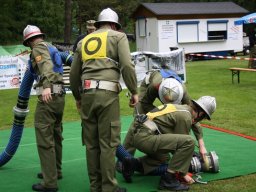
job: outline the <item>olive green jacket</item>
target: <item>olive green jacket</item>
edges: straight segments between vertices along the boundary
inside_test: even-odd
[[[148,80],[144,79],[141,84],[139,91],[139,102],[138,107],[139,113],[145,114],[146,113],[152,110],[156,107],[154,104],[155,99],[158,98],[160,101],[159,97],[158,90],[163,78],[160,72],[161,71],[152,71],[154,72],[150,72],[150,76]],[[202,128],[198,122],[197,124],[193,124],[191,128],[192,128],[194,134],[197,140],[202,138],[203,137],[203,133]],[[181,104],[185,104],[190,105],[191,103],[191,99],[184,84],[182,84],[184,92],[183,97],[181,101]]]
[[[135,72],[134,66],[131,61],[130,50],[128,41],[126,35],[123,33],[115,31],[110,28],[105,26],[87,36],[87,38],[94,37],[93,35],[108,31],[106,46],[106,54],[107,58],[90,59],[83,61],[82,58],[82,49],[86,49],[82,45],[82,39],[78,44],[77,48],[75,52],[73,61],[71,65],[70,76],[70,83],[71,89],[76,100],[81,100],[80,89],[85,79],[96,80],[103,80],[115,82],[119,82],[121,74],[126,85],[129,91],[133,94],[137,94],[137,80]]]
[[[50,88],[52,84],[56,83],[61,84],[63,84],[63,78],[62,74],[57,73],[53,71],[54,64],[53,63],[50,54],[46,45],[49,44],[43,40],[35,42],[32,46],[32,51],[30,55],[30,58],[34,72],[39,76],[39,80],[35,87],[38,87],[43,86],[43,88]]]
[[[162,134],[166,134],[170,133],[177,134],[185,134],[189,135],[192,125],[192,118],[193,120],[192,113],[193,109],[190,106],[186,105],[178,105],[168,104],[166,105],[160,106],[151,111],[152,112],[147,113],[147,115],[152,116],[152,114],[155,114],[163,110],[165,110],[167,105],[169,106],[173,106],[176,108],[175,111],[169,111],[168,113],[162,114],[153,118],[153,121],[156,123],[159,130]]]

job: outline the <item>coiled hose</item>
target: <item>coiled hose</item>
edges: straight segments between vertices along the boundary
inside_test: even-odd
[[[13,157],[15,153],[18,148],[22,135],[24,126],[25,119],[28,112],[29,112],[28,105],[31,89],[33,85],[34,79],[33,74],[29,71],[31,70],[26,70],[26,71],[23,78],[21,83],[19,92],[16,106],[13,108],[14,116],[12,131],[10,136],[9,141],[5,149],[0,156],[0,167],[4,165]],[[60,55],[63,63],[70,66],[72,62],[73,58],[72,54],[68,52],[59,52]]]

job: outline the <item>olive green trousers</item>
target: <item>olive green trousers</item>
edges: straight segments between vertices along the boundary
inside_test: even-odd
[[[163,163],[166,159],[164,159],[168,153],[172,153],[172,158],[170,159],[168,169],[173,170],[171,171],[179,172],[185,175],[188,171],[193,154],[194,150],[194,144],[195,146],[194,140],[190,135],[176,134],[161,134],[157,135],[151,132],[148,128],[141,126],[134,135],[134,146],[139,150],[148,155],[140,159],[142,163],[144,169],[144,173],[146,174],[154,170],[153,168],[158,166]]]
[[[63,129],[62,124],[62,120],[65,103],[65,95],[60,96],[56,95],[51,97],[53,98],[51,102],[47,103],[42,102],[39,97],[35,112],[34,120],[35,124],[35,130],[37,146],[43,177],[42,185],[48,188],[57,188],[57,176],[62,174],[61,164],[62,166],[62,143],[63,139],[62,135]]]
[[[91,89],[85,91],[82,95],[81,109],[82,129],[82,141],[86,146],[86,152],[87,166],[90,183],[90,192],[113,192],[117,190],[118,186],[117,181],[115,177],[115,155],[117,146],[120,144],[120,129],[121,131],[120,119],[119,98],[118,93],[105,90],[95,89]]]

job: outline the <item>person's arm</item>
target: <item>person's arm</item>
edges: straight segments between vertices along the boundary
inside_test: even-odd
[[[201,157],[205,158],[205,154],[207,153],[207,150],[205,146],[203,138],[200,138],[198,141],[199,148],[199,152],[201,156]]]
[[[32,57],[34,58],[36,67],[35,65],[33,67],[40,77],[40,84],[42,84],[43,88],[51,88],[51,84],[56,80],[56,75],[53,70],[53,63],[51,59],[50,54],[47,47],[45,45],[41,44],[37,44],[32,50]]]
[[[55,72],[53,72],[53,63],[49,52],[47,47],[45,45],[41,44],[37,44],[32,50],[32,57],[34,58],[36,66],[33,66],[37,68],[39,76],[40,76],[40,83],[43,87],[42,98],[43,101],[47,103],[51,101],[52,100],[51,91],[51,86],[54,82],[58,81],[58,78]]]
[[[139,99],[138,94],[132,94],[129,104],[130,107],[134,108],[135,106],[139,101]]]
[[[81,64],[82,66],[81,56],[81,52],[78,50],[81,46],[81,43],[78,44],[78,48],[75,52],[73,59],[73,61],[71,65],[70,74],[70,88],[72,91],[74,97],[76,101],[76,103],[78,110],[80,109],[81,105],[81,96],[80,89],[82,84],[81,79],[82,71]]]
[[[125,34],[123,34],[119,40],[118,43],[118,55],[121,73],[124,80],[125,84],[132,95],[131,103],[128,105],[133,106],[134,106],[138,103],[137,86],[137,80],[135,72],[134,66],[131,61],[131,59],[129,45],[127,38]]]
[[[152,83],[150,83],[147,87],[145,91],[144,95],[141,99],[141,105],[144,111],[148,111],[146,112],[153,110],[156,106],[154,104],[155,99],[158,98],[158,88]]]
[[[200,124],[201,123],[197,123],[192,125],[192,130],[198,142],[199,152],[202,157],[204,157],[207,152],[203,138],[203,133],[202,128]]]
[[[181,101],[182,104],[185,104],[190,105],[191,101],[191,99],[188,93],[186,86],[183,84],[182,83],[183,90],[184,94],[183,92],[183,97]]]
[[[139,89],[140,94],[140,98],[141,108],[142,108],[144,112],[148,112],[152,110],[156,107],[154,104],[155,99],[160,97],[158,92],[160,84],[162,80],[162,76],[161,75],[158,71],[153,71],[155,72],[150,72],[149,76],[144,78]]]

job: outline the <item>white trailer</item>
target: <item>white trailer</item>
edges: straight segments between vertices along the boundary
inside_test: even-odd
[[[137,51],[142,51],[165,52],[176,47],[184,49],[186,55],[190,57],[189,53],[211,53],[216,52],[224,54],[239,52],[243,50],[243,29],[242,25],[236,26],[234,25],[234,21],[248,12],[248,11],[237,5],[231,2],[207,2],[203,3],[143,3],[137,8],[133,15],[136,21],[136,39]]]

